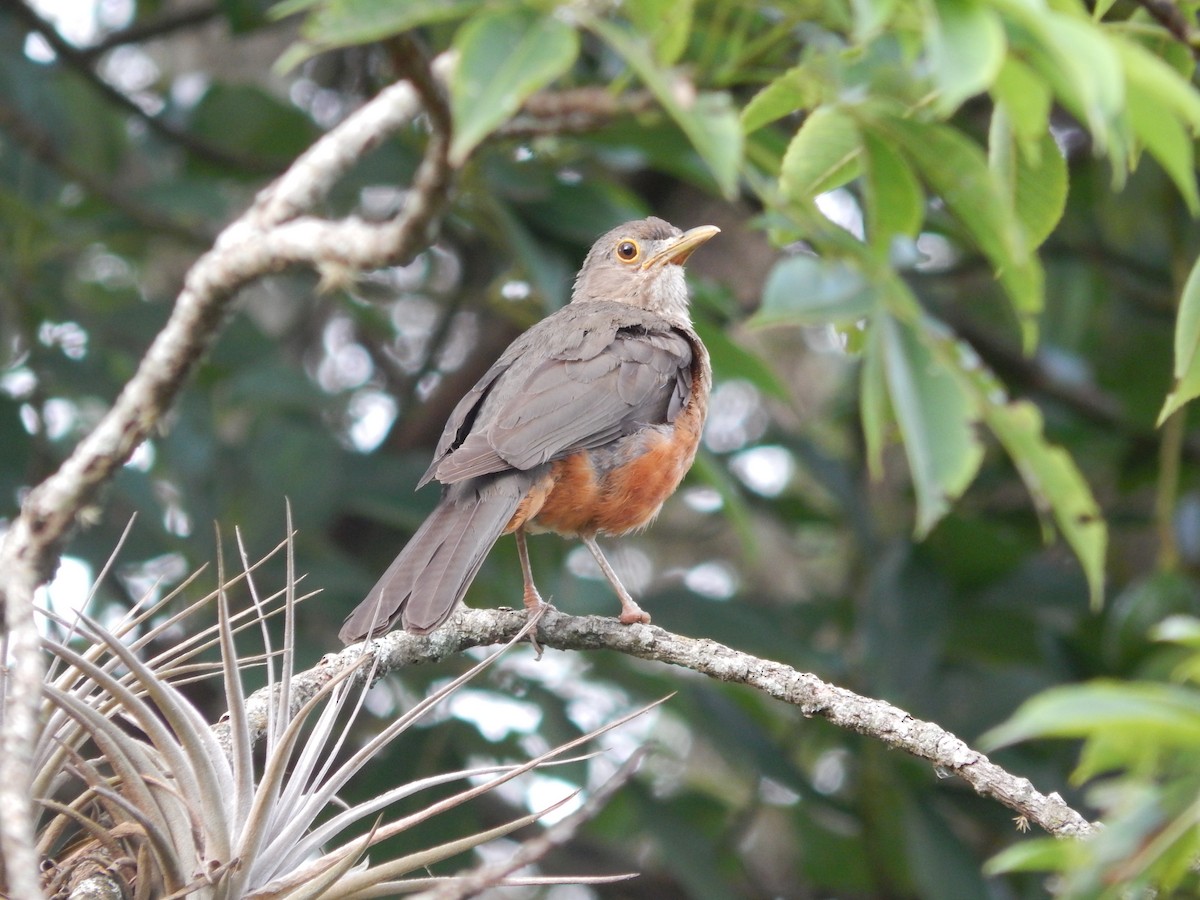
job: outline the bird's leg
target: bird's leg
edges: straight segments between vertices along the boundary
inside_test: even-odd
[[[538,591],[534,582],[528,554],[525,531],[523,527],[518,527],[515,532],[519,557],[524,583],[523,601],[527,611],[532,611],[545,604]]]
[[[528,555],[525,531],[523,527],[518,527],[515,532],[519,558],[523,576],[524,586],[523,602],[529,616],[540,615],[549,606],[541,597],[534,583]],[[530,632],[529,639],[539,661],[542,657],[543,649],[537,638],[536,630]]]
[[[581,536],[582,541],[592,554],[600,568],[619,598],[622,608],[619,620],[622,624],[644,623],[648,624],[652,621],[650,615],[646,612],[635,602],[630,594],[620,581],[615,572],[605,557],[596,541],[594,536]]]

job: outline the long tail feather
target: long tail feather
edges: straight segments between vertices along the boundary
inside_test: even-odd
[[[448,618],[472,582],[492,546],[504,530],[528,488],[528,478],[515,473],[492,480],[481,490],[455,486],[434,510],[361,603],[346,619],[338,636],[347,644],[386,632],[399,622],[409,632],[426,633],[438,627]]]

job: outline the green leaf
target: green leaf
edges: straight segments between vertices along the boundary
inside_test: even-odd
[[[674,65],[686,49],[693,22],[694,0],[638,0],[634,3],[626,4],[623,8],[638,31],[647,36],[654,47],[657,60],[664,65]]]
[[[699,154],[704,159],[722,192],[728,199],[736,194],[738,174],[742,161],[743,135],[737,110],[730,95],[725,92],[701,92],[690,107],[681,114],[684,118],[676,118]]]
[[[1169,108],[1195,132],[1200,131],[1200,93],[1188,78],[1182,75],[1161,58],[1140,45],[1131,41],[1115,37],[1112,42],[1121,60],[1126,81],[1140,87],[1144,93],[1152,94],[1163,104]]]
[[[814,105],[819,93],[807,66],[799,65],[785,72],[760,90],[744,107],[741,114],[741,125],[744,133],[749,134],[778,119]]]
[[[1018,140],[1023,143],[1038,142],[1048,130],[1050,112],[1053,102],[1052,92],[1044,79],[1028,66],[1013,56],[1008,56],[991,87],[991,94],[996,104],[1003,107],[1009,117]]]
[[[1151,629],[1151,636],[1157,641],[1175,643],[1196,650],[1200,650],[1200,620],[1191,615],[1175,614],[1165,618]]]
[[[483,5],[484,0],[406,0],[400,3],[389,0],[287,0],[271,8],[269,16],[279,19],[317,6],[316,11],[305,19],[300,32],[304,40],[288,49],[276,64],[277,69],[287,71],[316,54],[329,49],[378,42],[422,25],[453,20],[464,17]]]
[[[749,322],[754,326],[785,324],[823,324],[831,322],[852,322],[874,312],[877,303],[875,288],[859,269],[842,260],[823,260],[812,256],[798,255],[783,259],[772,268],[764,287],[761,307]]]
[[[984,420],[1003,445],[1018,470],[1038,509],[1051,512],[1058,528],[1074,551],[1081,564],[1088,583],[1092,607],[1099,608],[1103,603],[1107,538],[1107,528],[1090,489],[1071,456],[1062,448],[1049,443],[1044,436],[1042,416],[1036,406],[1027,401],[1003,402],[994,387],[985,393],[990,399],[983,406]]]
[[[1016,872],[1040,872],[1061,870],[1069,864],[1070,860],[1078,856],[1077,842],[1053,837],[1046,837],[1022,841],[1006,848],[985,863],[983,871],[990,876]]]
[[[880,118],[875,123],[877,130],[894,140],[907,155],[928,185],[940,196],[950,211],[993,265],[1012,303],[1021,327],[1026,350],[1036,343],[1037,319],[1043,304],[1043,274],[1036,256],[1030,254],[1012,203],[1008,201],[978,146],[954,129],[944,125],[926,124],[898,118]]]
[[[917,536],[926,536],[975,477],[983,456],[983,448],[974,432],[978,416],[978,403],[961,385],[952,371],[930,353],[926,331],[931,323],[920,321],[914,325],[905,324],[888,314],[877,319],[875,327],[882,329],[885,374],[892,408],[901,431],[917,498]]]
[[[894,14],[897,4],[897,0],[851,0],[850,6],[854,17],[853,36],[858,43],[864,45],[881,32],[890,22]]]
[[[1038,152],[1020,145],[1017,160],[1015,206],[1018,217],[1024,227],[1026,238],[1031,248],[1039,247],[1056,228],[1064,214],[1069,186],[1069,174],[1066,160],[1052,134],[1047,130],[1043,134]]]
[[[989,88],[999,71],[1005,56],[1006,41],[1000,19],[994,10],[975,0],[935,0],[936,15],[930,18],[927,43],[934,82],[938,90],[935,106],[942,116],[950,116],[965,100]]]
[[[1174,374],[1178,378],[1195,365],[1200,349],[1200,258],[1198,258],[1190,272],[1182,293],[1174,338],[1174,351],[1175,355]]]
[[[863,349],[860,395],[860,410],[868,468],[871,478],[877,481],[883,477],[883,450],[886,445],[886,435],[888,427],[894,420],[889,406],[886,375],[884,365],[885,352],[882,340],[884,329],[880,327],[869,327]]]
[[[1104,593],[1107,528],[1091,490],[1072,458],[1065,450],[1048,442],[1044,436],[1042,416],[1037,407],[1028,401],[1010,401],[999,383],[971,348],[948,335],[937,336],[936,352],[944,365],[951,366],[962,386],[973,394],[977,409],[986,424],[999,440],[1016,467],[1039,512],[1049,513],[1079,560],[1087,581],[1093,609],[1101,607]]]
[[[1172,414],[1186,403],[1200,395],[1200,316],[1200,257],[1194,264],[1185,283],[1181,297],[1176,321],[1174,337],[1174,369],[1175,385],[1164,403],[1158,419],[1159,426]]]
[[[1191,400],[1200,395],[1200,359],[1194,359],[1192,364],[1182,376],[1177,377],[1173,389],[1165,400],[1156,424],[1160,427],[1169,417]]]
[[[676,78],[656,61],[641,36],[605,20],[581,13],[586,25],[626,61],[688,138],[696,151],[709,168],[719,188],[727,198],[735,194],[742,157],[743,135],[738,115],[728,93],[701,93],[690,103],[680,99]]]
[[[1127,85],[1129,100],[1129,121],[1136,136],[1176,185],[1193,216],[1200,212],[1200,197],[1197,192],[1193,140],[1172,109],[1155,93],[1148,90],[1134,78],[1129,78]]]
[[[852,118],[836,106],[820,106],[807,117],[790,143],[782,161],[781,184],[788,196],[800,202],[806,203],[819,194],[845,184],[858,174],[858,160],[861,144],[857,126]]]
[[[1065,210],[1068,186],[1067,165],[1052,134],[1046,129],[1037,143],[1023,144],[1016,139],[1006,107],[998,106],[994,109],[989,134],[989,165],[1009,194],[1030,246],[1035,247],[1044,242],[1060,221]]]
[[[1107,150],[1122,170],[1124,163],[1123,135],[1117,124],[1125,108],[1124,80],[1114,40],[1096,23],[1022,0],[992,0],[1010,22],[1010,35],[1014,29],[1019,33],[1012,40],[1014,46],[1055,88],[1064,104],[1085,121],[1099,150]]]
[[[479,16],[466,23],[455,36],[454,46],[460,55],[449,87],[454,126],[450,157],[457,164],[461,164],[473,149],[493,130],[519,110],[527,98],[567,71],[579,54],[579,39],[575,29],[552,16],[544,16],[521,8]]]
[[[924,194],[918,181],[908,164],[888,143],[869,130],[864,130],[862,136],[862,164],[867,223],[867,237],[874,246],[886,252],[897,235],[916,237],[924,217]]]
[[[1099,680],[1084,684],[1051,688],[1026,701],[1007,721],[985,733],[980,739],[980,745],[992,749],[1035,738],[1093,738],[1110,733],[1126,736],[1139,743],[1151,743],[1159,746],[1192,749],[1200,743],[1200,692],[1182,686],[1150,682],[1120,682]]]

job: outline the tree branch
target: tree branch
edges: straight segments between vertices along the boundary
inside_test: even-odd
[[[80,510],[123,464],[160,421],[224,323],[231,301],[242,286],[291,262],[377,267],[402,262],[424,246],[446,201],[451,172],[446,156],[449,116],[432,72],[415,73],[422,60],[413,60],[412,82],[391,85],[319,140],[278,182],[260,194],[252,208],[220,234],[214,246],[191,267],[170,317],[107,414],[51,476],[30,491],[0,546],[0,599],[3,603],[11,668],[0,673],[5,702],[0,741],[0,843],[10,897],[40,897],[37,860],[32,833],[33,811],[29,788],[43,666],[33,614],[34,589],[49,578]],[[284,221],[315,204],[367,148],[415,117],[425,101],[432,132],[406,204],[393,220],[381,223],[325,223],[310,218],[293,225]],[[323,233],[365,242],[351,252],[340,252],[321,240]],[[281,245],[291,253],[278,256]]]
[[[168,35],[176,31],[204,24],[222,15],[222,7],[218,4],[214,3],[210,5],[163,13],[147,21],[133,24],[125,28],[111,32],[96,42],[85,47],[77,48],[82,59],[91,60],[116,47],[134,43],[140,43]]]
[[[1178,41],[1188,47],[1194,57],[1200,60],[1200,34],[1195,27],[1195,23],[1189,21],[1183,9],[1171,0],[1137,0],[1140,6]]]
[[[169,235],[186,244],[208,246],[214,236],[206,232],[202,226],[180,220],[164,212],[131,199],[113,187],[109,181],[76,164],[59,150],[49,135],[15,106],[0,101],[0,128],[10,135],[28,154],[59,174],[64,179],[78,183],[84,190],[118,210],[146,230]]]
[[[657,107],[657,101],[648,90],[638,90],[618,95],[605,88],[581,87],[565,89],[540,91],[528,99],[518,114],[496,132],[496,137],[527,137],[549,134],[577,133],[594,130],[621,116],[638,114]]]
[[[107,82],[92,68],[90,55],[67,42],[52,24],[44,19],[23,0],[6,4],[26,26],[41,35],[62,62],[77,73],[110,103],[145,122],[150,130],[198,157],[213,163],[255,173],[275,173],[280,168],[276,164],[221,147],[170,124],[162,118],[148,112],[123,92]]]
[[[1011,774],[935,723],[923,721],[884,701],[864,697],[781,663],[762,659],[713,641],[687,638],[650,625],[621,625],[614,618],[569,616],[552,609],[547,611],[537,628],[538,641],[545,647],[563,650],[611,650],[642,659],[671,664],[723,682],[741,684],[796,707],[807,717],[819,716],[838,727],[871,737],[932,764],[939,771],[959,776],[981,795],[993,798],[1056,836],[1087,836],[1095,827],[1054,793],[1044,796],[1026,779]],[[524,610],[460,609],[445,626],[424,637],[395,631],[373,642],[355,645],[323,658],[315,667],[294,677],[291,687],[293,712],[365,652],[374,655],[376,667],[362,666],[353,677],[360,685],[373,670],[377,678],[392,670],[442,660],[472,647],[505,643],[526,623]],[[256,742],[265,732],[269,695],[264,688],[247,698],[246,708]],[[226,725],[213,727],[220,743],[229,751],[229,732]]]

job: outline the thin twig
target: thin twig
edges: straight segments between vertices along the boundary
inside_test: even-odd
[[[180,30],[204,24],[222,15],[222,7],[216,3],[211,5],[163,13],[147,21],[134,24],[122,29],[111,32],[93,44],[77,49],[82,59],[91,60],[116,47],[160,38]]]
[[[649,91],[639,90],[617,95],[604,88],[592,87],[581,87],[558,90],[544,90],[530,97],[516,116],[496,132],[496,138],[527,137],[548,134],[579,133],[597,129],[620,117],[639,114],[656,107],[656,100]]]
[[[215,235],[161,211],[137,202],[113,187],[112,183],[77,165],[59,150],[50,136],[13,105],[0,101],[0,130],[4,131],[30,155],[58,173],[64,180],[76,182],[88,193],[102,200],[128,217],[141,227],[154,233],[169,235],[187,244],[203,246],[209,245]]]
[[[866,735],[928,762],[940,773],[958,775],[980,794],[998,801],[1058,837],[1091,835],[1095,827],[1056,794],[1043,795],[1026,779],[1013,775],[935,723],[919,720],[885,701],[864,697],[781,663],[759,658],[713,641],[684,637],[650,625],[621,625],[614,618],[569,616],[549,609],[538,626],[537,637],[542,646],[562,650],[609,650],[685,668],[719,681],[742,684],[797,707],[806,716],[823,718],[838,727]],[[507,642],[526,622],[524,610],[461,609],[439,630],[423,636],[394,631],[367,645],[357,644],[323,658],[316,666],[294,677],[292,707],[296,709],[365,652],[374,655],[375,667],[362,666],[354,677],[364,680],[369,669],[377,678],[392,670],[442,660],[469,648]],[[256,741],[262,738],[270,696],[261,689],[246,700],[246,711]],[[214,726],[220,742],[228,744],[227,725]]]
[[[1178,41],[1188,47],[1194,57],[1200,60],[1200,34],[1195,27],[1195,23],[1189,21],[1184,11],[1173,0],[1136,0],[1144,9]]]
[[[280,168],[278,164],[221,147],[172,125],[160,117],[150,114],[123,92],[107,82],[94,69],[89,54],[76,48],[63,38],[52,23],[45,20],[23,0],[13,0],[5,4],[25,25],[42,36],[60,60],[84,79],[111,104],[144,121],[150,130],[167,140],[180,146],[197,157],[219,165],[233,167],[247,172],[273,174]]]

